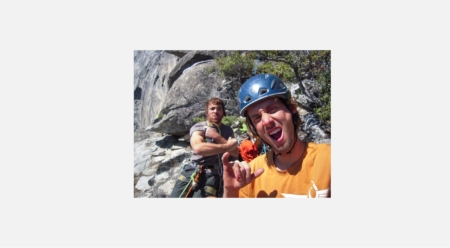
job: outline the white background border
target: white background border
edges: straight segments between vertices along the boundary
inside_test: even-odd
[[[449,246],[448,230],[449,216],[447,165],[448,117],[448,87],[449,23],[448,7],[445,1],[275,1],[79,1],[0,1],[0,111],[2,118],[0,133],[2,149],[0,160],[0,245],[19,246],[189,246],[201,247],[230,246],[427,246]],[[333,198],[316,200],[296,199],[275,200],[209,199],[133,199],[133,50],[189,50],[290,49],[332,50],[332,152]]]

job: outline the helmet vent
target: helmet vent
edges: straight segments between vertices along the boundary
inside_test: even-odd
[[[276,82],[275,78],[273,81],[272,79],[271,85],[271,89],[274,89]]]
[[[286,87],[281,81],[278,86],[279,89],[285,89]]]
[[[244,100],[244,104],[245,103],[251,100],[252,98],[248,95],[247,95]]]
[[[268,92],[268,89],[266,88],[260,88],[259,91],[259,95],[262,95]]]

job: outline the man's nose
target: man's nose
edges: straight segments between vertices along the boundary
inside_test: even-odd
[[[272,118],[267,114],[268,113],[262,112],[261,119],[262,123],[265,127],[269,127],[269,128],[273,126],[273,122]]]

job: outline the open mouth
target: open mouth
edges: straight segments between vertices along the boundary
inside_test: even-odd
[[[279,140],[279,139],[282,135],[282,129],[278,127],[276,128],[275,128],[269,131],[268,133],[271,138],[275,140]]]

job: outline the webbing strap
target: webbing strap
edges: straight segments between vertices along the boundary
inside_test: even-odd
[[[217,190],[212,187],[208,186],[206,186],[204,187],[205,191],[206,192],[207,192],[215,196],[217,192]]]
[[[189,179],[183,175],[180,175],[178,179],[178,180],[186,182],[190,181],[189,180]]]

